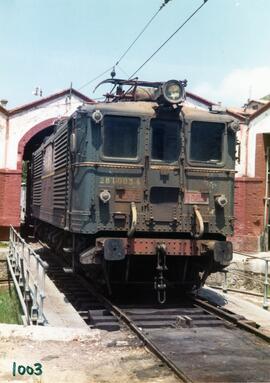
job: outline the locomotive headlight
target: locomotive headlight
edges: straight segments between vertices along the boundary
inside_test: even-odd
[[[167,102],[171,103],[176,104],[180,103],[183,99],[184,97],[184,90],[183,86],[179,81],[175,80],[171,80],[163,84],[162,88],[162,92],[163,96]]]
[[[228,201],[225,195],[221,194],[223,195],[217,196],[215,198],[215,202],[219,207],[223,208],[227,205]]]
[[[96,124],[97,122],[97,124],[101,122],[103,118],[103,115],[100,110],[95,110],[92,115],[92,117],[95,122]]]
[[[101,191],[99,196],[102,202],[106,204],[110,199],[111,198],[111,194],[108,190],[104,190],[102,191]]]

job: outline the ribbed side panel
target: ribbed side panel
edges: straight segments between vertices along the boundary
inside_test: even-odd
[[[57,209],[65,209],[66,199],[66,191],[68,188],[67,170],[68,164],[67,140],[68,136],[67,132],[67,128],[64,128],[56,138],[55,136],[54,147],[55,150],[54,155],[54,171],[55,169],[53,188],[53,207]]]
[[[43,161],[43,155],[41,150],[40,152],[36,153],[34,157],[33,166],[33,186],[32,188],[33,192],[32,197],[32,201],[33,205],[40,206],[41,204],[41,199],[42,185],[41,180]]]
[[[37,180],[39,181],[34,181],[33,188],[33,205],[41,206],[41,191],[42,189],[41,184],[41,180]]]
[[[53,207],[56,208],[63,209],[65,208],[66,198],[66,191],[68,187],[66,169],[65,171],[54,176],[54,184],[53,186],[54,190]]]
[[[55,139],[54,146],[55,144],[55,155],[54,159],[55,165],[55,171],[62,167],[66,165],[67,159],[67,129],[65,128]]]
[[[42,151],[41,151],[36,154],[35,154],[34,158],[33,171],[33,179],[40,178],[42,174],[42,168],[43,160]]]

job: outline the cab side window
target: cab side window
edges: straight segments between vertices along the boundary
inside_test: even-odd
[[[157,119],[153,119],[151,122],[152,138],[151,159],[156,160],[167,162],[173,162],[178,160],[180,149],[180,127],[178,121],[163,120]]]
[[[133,159],[137,158],[138,154],[138,134],[140,123],[140,119],[138,118],[118,116],[106,116],[104,119],[104,128],[103,151],[103,155],[107,157],[124,158],[129,158]]]
[[[204,162],[210,162],[214,163],[221,162],[222,160],[223,136],[224,138],[225,125],[222,123],[216,123],[208,122],[196,121],[192,123],[191,127],[190,142],[190,151],[189,156],[191,161]]]

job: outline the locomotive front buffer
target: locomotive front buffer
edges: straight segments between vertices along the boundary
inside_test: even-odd
[[[132,256],[156,256],[156,274],[154,278],[154,288],[157,292],[158,303],[164,304],[166,300],[166,290],[167,286],[166,277],[166,273],[168,270],[167,261],[167,257],[192,257],[196,256],[201,257],[212,253],[214,262],[224,267],[228,266],[232,259],[233,253],[231,241],[221,241],[197,239],[163,239],[161,240],[154,238],[96,238],[96,247],[86,250],[80,254],[80,261],[83,265],[92,264],[100,264],[104,261],[120,261]],[[206,269],[202,278],[203,283],[210,273],[210,269]],[[127,262],[125,276],[128,283],[129,275],[129,262]],[[107,290],[111,290],[110,284]]]

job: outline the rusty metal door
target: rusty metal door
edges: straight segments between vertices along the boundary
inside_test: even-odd
[[[146,181],[149,198],[149,219],[155,231],[164,230],[166,225],[166,230],[175,230],[180,222],[180,212],[181,208],[180,197],[180,168],[179,161],[181,144],[180,139],[180,131],[181,125],[179,120],[152,119],[149,124],[147,144],[148,142],[148,155],[146,159]]]

